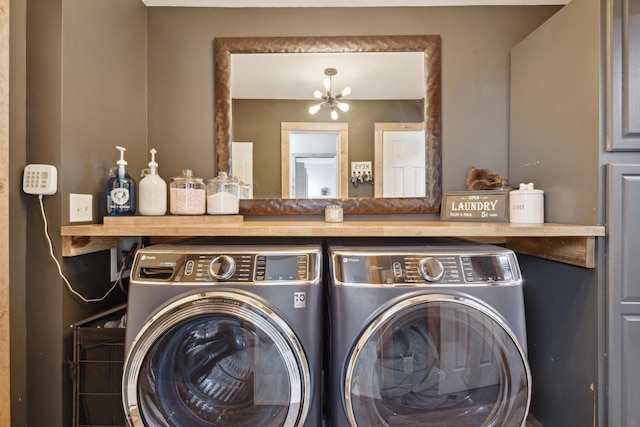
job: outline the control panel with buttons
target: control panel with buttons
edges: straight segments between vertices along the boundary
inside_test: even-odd
[[[195,281],[258,282],[305,281],[310,279],[309,254],[246,254],[210,254],[188,255],[185,264],[184,273],[180,280],[187,282]]]
[[[436,254],[418,253],[394,254],[383,255],[379,254],[358,254],[354,253],[338,255],[340,270],[335,272],[337,281],[344,283],[381,285],[444,284],[462,284],[467,285],[493,283],[504,283],[520,280],[520,274],[513,253],[506,252],[493,254],[452,254],[440,253]]]
[[[23,178],[23,190],[26,194],[39,195],[54,195],[57,191],[57,169],[54,165],[40,164],[30,164],[25,167]]]

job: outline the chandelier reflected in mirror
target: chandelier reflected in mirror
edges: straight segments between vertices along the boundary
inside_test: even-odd
[[[334,68],[326,68],[324,71],[325,76],[324,83],[325,94],[319,90],[314,91],[314,98],[321,100],[321,102],[309,108],[309,114],[314,115],[326,105],[330,110],[330,115],[332,120],[337,120],[339,116],[337,109],[343,112],[347,112],[349,109],[349,105],[341,101],[342,97],[349,95],[351,91],[350,87],[345,87],[338,95],[333,95],[332,90],[332,78],[337,74],[337,70]]]

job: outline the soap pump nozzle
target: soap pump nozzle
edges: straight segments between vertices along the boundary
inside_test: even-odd
[[[118,168],[118,173],[120,176],[124,176],[126,172],[125,167],[127,164],[126,160],[124,158],[124,154],[126,150],[126,148],[120,146],[116,146],[116,149],[120,151],[120,158],[117,162]]]
[[[148,164],[149,167],[143,170],[142,172],[142,176],[149,175],[157,175],[157,170],[158,164],[155,160],[155,156],[157,152],[158,151],[154,148],[153,147],[150,151],[151,155],[151,160]]]
[[[126,148],[120,146],[116,146],[116,149],[120,151],[120,159],[116,161],[117,166],[109,169],[109,177],[113,177],[117,175],[120,177],[124,177],[126,175],[126,171],[125,166],[128,164],[124,158],[124,153],[126,150]]]
[[[124,158],[124,153],[126,150],[126,148],[120,146],[116,146],[116,149],[120,151],[120,158],[117,162],[117,164],[120,166],[124,166],[128,164]]]

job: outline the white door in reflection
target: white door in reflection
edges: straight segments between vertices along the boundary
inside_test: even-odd
[[[383,173],[385,177],[383,181],[383,197],[422,197],[426,196],[425,189],[425,131],[389,131],[384,133],[383,140]]]
[[[426,136],[424,123],[375,123],[375,159],[374,178],[375,184],[374,193],[376,197],[426,197]]]

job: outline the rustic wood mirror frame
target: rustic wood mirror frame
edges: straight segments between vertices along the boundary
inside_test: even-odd
[[[231,55],[245,53],[360,52],[424,52],[425,70],[425,115],[427,146],[426,166],[427,170],[427,195],[423,198],[372,198],[312,199],[249,199],[240,201],[240,215],[322,214],[326,205],[341,205],[345,214],[411,213],[436,213],[440,211],[441,189],[441,38],[437,35],[406,36],[344,36],[322,37],[260,37],[218,38],[214,39],[215,148],[217,171],[231,171],[230,153],[232,128],[231,67]]]

